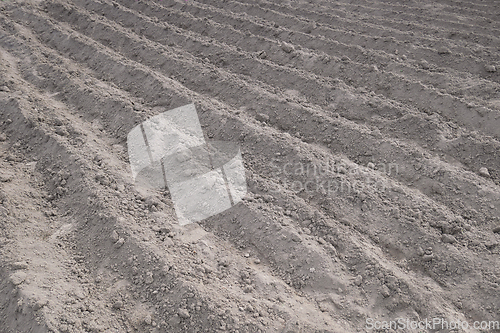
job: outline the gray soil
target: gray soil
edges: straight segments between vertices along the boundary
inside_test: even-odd
[[[140,0],[5,0],[0,2],[0,332],[15,332],[242,332],[374,332],[366,328],[367,320],[442,318],[465,321],[500,321],[500,3],[496,0],[307,0]],[[186,226],[180,227],[168,189],[152,190],[133,183],[127,149],[127,134],[138,124],[160,113],[194,102],[204,131],[209,139],[236,142],[241,148],[249,191],[244,200],[225,212]]]

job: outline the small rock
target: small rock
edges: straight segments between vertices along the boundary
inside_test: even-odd
[[[153,273],[151,272],[147,272],[146,275],[145,282],[146,284],[150,284],[154,282]]]
[[[173,240],[169,237],[166,237],[164,240],[164,244],[168,247],[170,247],[174,245],[174,244]]]
[[[123,245],[125,241],[124,238],[119,238],[119,240],[115,243],[115,247],[118,248],[119,248]]]
[[[425,254],[423,257],[423,261],[428,262],[432,260],[433,258],[434,260],[434,254]]]
[[[246,293],[251,293],[253,291],[253,287],[251,285],[247,285],[244,289],[243,291]]]
[[[66,131],[67,130],[61,127],[59,127],[55,129],[55,133],[61,136],[67,136],[69,133]]]
[[[254,261],[255,264],[260,264],[261,263],[260,259],[256,258]]]
[[[268,119],[270,119],[268,115],[263,113],[258,113],[256,117],[257,120],[261,122],[266,122],[270,120]]]
[[[381,289],[381,293],[384,298],[386,298],[390,296],[390,292],[389,288],[385,285],[383,285]]]
[[[190,317],[190,312],[189,314],[188,310],[180,308],[179,310],[178,308],[178,314],[180,318],[185,319],[191,318]]]
[[[147,325],[151,325],[152,323],[152,318],[150,314],[147,314],[144,319],[144,323]]]
[[[421,60],[420,62],[420,66],[424,69],[426,70],[430,69],[430,67],[429,63],[425,60]]]
[[[14,273],[9,277],[14,285],[18,285],[22,283],[26,280],[27,276],[27,274],[26,273],[22,271],[19,271]]]
[[[444,47],[439,47],[441,48],[438,48],[437,52],[439,53],[437,54],[446,55],[451,53],[451,52],[448,48]]]
[[[498,226],[494,228],[491,230],[495,233],[500,233],[500,226]]]
[[[121,309],[123,306],[123,302],[121,301],[117,301],[113,304],[113,308],[116,309]]]
[[[0,133],[0,142],[6,141],[7,140],[7,136],[3,133]]]
[[[17,270],[21,270],[26,269],[28,268],[28,264],[26,262],[22,261],[23,262],[17,262],[13,263],[13,269]]]
[[[490,177],[490,175],[488,169],[485,167],[483,167],[479,169],[479,175],[483,176],[484,177]]]
[[[367,165],[367,167],[371,169],[375,169],[375,164],[371,162],[370,161]]]
[[[442,238],[443,243],[447,243],[451,244],[456,242],[456,240],[454,236],[446,234],[444,234],[443,233]]]
[[[494,65],[486,65],[485,68],[486,71],[492,73],[496,72],[497,69],[496,68]]]
[[[119,236],[117,232],[114,230],[111,234],[111,240],[115,243],[119,240]]]
[[[259,58],[264,59],[267,57],[267,53],[264,51],[260,51],[258,54]]]
[[[283,42],[281,46],[282,50],[287,53],[290,53],[294,51],[295,50],[293,46],[294,45],[289,44],[285,42]]]
[[[360,286],[362,283],[362,277],[361,275],[357,275],[355,278],[354,283],[356,286]]]
[[[5,92],[10,92],[10,89],[6,86],[0,86],[0,91]]]

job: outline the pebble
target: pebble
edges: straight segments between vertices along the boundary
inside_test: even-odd
[[[21,262],[17,262],[13,263],[13,269],[18,270],[26,269],[28,268],[28,264],[26,262],[22,261]]]
[[[121,309],[123,306],[123,302],[121,301],[117,301],[113,304],[113,308],[116,309]]]
[[[283,42],[281,46],[282,50],[286,52],[286,53],[290,53],[294,51],[295,50],[293,46],[294,45],[289,44],[285,42]]]
[[[443,233],[442,238],[443,243],[447,243],[451,244],[456,242],[456,238],[454,236],[446,234],[444,234]]]
[[[67,136],[69,133],[63,128],[60,127],[55,129],[55,133],[61,136]]]
[[[258,113],[256,117],[257,120],[261,122],[265,122],[269,121],[269,116],[266,114],[262,113]]]
[[[362,283],[362,277],[361,275],[357,275],[355,278],[354,283],[356,286],[360,286]]]
[[[425,254],[423,257],[423,261],[427,262],[432,260],[433,258],[434,260],[434,254]]]
[[[381,293],[384,298],[386,298],[390,296],[390,292],[389,288],[385,285],[383,285],[381,289]]]
[[[494,65],[486,65],[485,68],[486,71],[492,73],[496,72],[497,69],[496,68]]]
[[[151,272],[147,272],[146,275],[145,282],[146,284],[150,284],[154,282],[154,280],[153,273]]]
[[[452,53],[451,52],[448,48],[444,47],[441,47],[437,49],[438,54],[444,55]]]
[[[6,86],[1,86],[0,89],[0,91],[6,92],[10,92],[10,89]]]
[[[116,249],[117,248],[120,248],[124,243],[125,242],[124,238],[120,238],[115,244]]]
[[[115,243],[119,240],[119,236],[117,232],[114,230],[111,234],[111,240]]]
[[[422,68],[427,70],[430,69],[430,65],[429,64],[426,60],[422,60],[421,62],[420,60],[420,65]]]
[[[165,246],[170,247],[174,245],[174,244],[173,240],[169,237],[168,237],[164,239],[164,242]]]
[[[483,176],[484,177],[490,177],[490,175],[488,169],[485,167],[481,167],[479,170],[479,175]]]
[[[191,318],[190,317],[190,312],[189,314],[188,310],[180,308],[179,310],[178,308],[178,314],[180,318],[185,319]]]
[[[20,271],[13,273],[10,277],[10,279],[14,285],[18,285],[22,283],[26,280],[27,276],[27,274],[26,273],[22,271]]]
[[[495,233],[500,233],[500,226],[498,226],[492,229],[494,230],[491,230]]]
[[[370,161],[367,165],[367,167],[371,169],[375,169],[375,164],[371,162]]]
[[[255,265],[256,264],[260,264],[261,263],[260,258],[259,260],[258,258],[254,260]]]

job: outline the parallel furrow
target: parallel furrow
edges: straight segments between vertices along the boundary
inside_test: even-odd
[[[298,136],[315,137],[316,142],[331,142],[333,151],[341,151],[351,158],[364,164],[370,160],[367,156],[376,161],[382,161],[387,160],[387,156],[399,156],[398,160],[406,161],[405,165],[401,165],[399,174],[391,176],[404,183],[411,184],[415,182],[414,166],[422,164],[427,155],[421,153],[414,155],[414,147],[406,147],[399,143],[384,140],[385,144],[380,143],[380,134],[373,135],[367,130],[350,123],[339,125],[339,121],[324,115],[314,107],[298,107],[277,98],[259,88],[238,82],[236,77],[219,72],[217,77],[224,78],[220,86],[210,78],[211,84],[210,91],[203,88],[204,92],[221,99],[236,108],[257,103],[268,112],[270,121],[277,127],[302,132]],[[75,38],[59,29],[50,22],[40,17],[31,17],[31,14],[25,13],[26,24],[37,22],[42,26],[34,26],[40,38],[53,47],[62,52],[68,52],[65,47],[55,41],[62,40],[73,41],[80,51],[78,54],[71,53],[71,58],[83,63],[87,62],[104,77],[108,77],[124,90],[136,90],[152,103],[160,96],[159,90],[164,85],[158,82],[152,86],[152,82],[157,81],[152,74],[139,73],[130,77],[117,74],[120,70],[111,72],[110,68],[117,68],[118,64],[105,66],[106,63],[113,63],[118,61],[99,51],[91,44]],[[182,64],[182,60],[185,56],[168,56],[168,51],[163,50],[162,72],[167,73],[175,68],[185,80],[184,84],[195,89],[207,86],[203,84],[204,76],[198,74],[204,71],[200,68],[196,70],[197,64],[193,62]],[[490,211],[482,207],[472,195],[467,199],[467,207],[462,207],[456,203],[443,197],[435,196],[435,200],[445,201],[446,205],[465,215],[471,215],[468,211],[471,207],[482,213],[478,215],[477,219],[485,222],[489,221]],[[457,186],[472,187],[477,191],[481,190],[474,183],[457,175],[448,166],[444,178],[453,177]],[[430,194],[428,184],[434,176],[431,172],[428,179],[418,176],[418,186],[422,191]],[[90,60],[89,56],[95,54],[105,58],[99,62]],[[430,172],[436,168],[429,155],[427,163],[431,164],[426,169]],[[315,129],[319,123],[323,128],[323,132],[319,133]],[[360,149],[366,152],[364,157],[359,156]],[[126,44],[128,48],[122,52],[130,51],[130,44]],[[357,147],[353,147],[354,140],[358,142]],[[284,119],[281,115],[288,115]],[[156,57],[146,59],[159,59]],[[240,97],[235,100],[234,96]]]
[[[351,2],[345,3],[351,6],[361,4],[374,8],[383,8],[394,11],[398,10],[402,11],[421,12],[434,10],[433,14],[437,17],[446,16],[448,20],[452,20],[459,16],[463,16],[465,18],[478,21],[478,23],[486,25],[493,22],[498,21],[498,17],[495,13],[495,9],[497,12],[500,8],[493,0],[490,4],[480,4],[462,1],[443,1],[438,3],[433,3],[436,8],[425,8],[423,3],[415,2],[400,5],[392,1],[365,1],[361,0],[356,3]],[[421,5],[417,7],[415,7],[411,5]],[[442,13],[444,11],[451,14]]]
[[[456,74],[470,73],[496,82],[500,81],[498,76],[492,75],[485,70],[483,62],[468,50],[463,54],[464,49],[454,50],[448,50],[449,54],[439,54],[441,48],[449,46],[449,41],[437,41],[427,47],[421,47],[399,54],[399,50],[405,50],[404,45],[391,45],[399,38],[392,33],[374,41],[372,36],[354,35],[352,31],[342,32],[328,28],[313,26],[304,19],[300,20],[300,13],[288,14],[282,14],[282,10],[261,9],[258,5],[244,5],[234,1],[227,1],[223,7],[220,2],[209,0],[202,0],[202,2],[218,7],[222,10],[248,15],[252,15],[261,19],[273,21],[293,32],[308,36],[310,40],[314,40],[314,36],[323,37],[330,41],[336,42],[335,46],[330,48],[337,50],[337,54],[343,52],[347,55],[365,63],[384,63],[380,58],[386,58],[384,62],[392,62],[402,56],[418,61],[425,60],[440,67],[453,69],[460,72]],[[413,38],[404,36],[401,41],[410,42]],[[191,13],[196,16],[202,13],[192,9]],[[384,51],[383,55],[378,55],[373,49]],[[202,11],[206,12],[212,8],[204,7]],[[356,21],[357,29],[359,31],[359,21]],[[329,25],[330,19],[323,22]],[[367,57],[367,51],[372,53]],[[498,58],[496,51],[494,55]]]
[[[159,7],[153,3],[147,5],[131,2],[130,6],[143,13],[162,20],[168,18],[169,23],[175,21],[179,24],[189,24],[189,28],[229,44],[233,44],[249,52],[266,51],[268,59],[276,59],[275,63],[282,64],[287,57],[296,67],[304,67],[317,75],[341,78],[357,87],[365,87],[369,90],[382,94],[388,98],[413,105],[419,109],[438,113],[446,118],[470,129],[481,129],[484,133],[498,137],[500,132],[498,124],[500,112],[484,107],[477,107],[458,98],[440,92],[417,81],[409,81],[402,75],[374,70],[372,66],[356,63],[349,60],[338,60],[331,64],[332,57],[321,52],[316,54],[316,59],[298,57],[296,53],[290,55],[281,49],[279,42],[250,35],[244,39],[239,39],[241,33],[234,34],[234,30],[226,28],[222,25],[215,26],[203,19],[190,19],[189,15]],[[330,53],[336,44],[332,41],[329,47],[325,39],[321,44],[311,40],[306,34],[295,33],[290,38],[294,42]],[[269,30],[268,35],[272,34],[273,29],[244,20],[245,27],[257,34],[263,30]],[[220,21],[238,20],[225,15],[220,17]],[[252,41],[243,43],[243,40]],[[148,31],[144,29],[144,34]],[[476,117],[474,112],[478,112]]]
[[[427,75],[410,67],[387,65],[388,73],[360,63],[366,59],[348,45],[286,29],[270,27],[272,19],[259,12],[239,16],[224,9],[178,2],[146,3],[123,0],[117,2],[74,0],[75,6],[59,1],[45,1],[42,7],[18,6],[0,15],[0,47],[20,59],[17,65],[27,86],[7,103],[0,103],[14,123],[0,125],[13,141],[27,146],[39,159],[36,165],[48,188],[57,194],[53,202],[75,222],[73,250],[85,253],[86,267],[92,275],[107,272],[99,290],[104,294],[118,283],[130,284],[124,289],[126,312],[107,307],[129,331],[146,330],[124,313],[139,307],[151,308],[159,332],[217,332],[221,330],[249,332],[300,330],[281,323],[285,320],[299,323],[297,313],[309,312],[299,320],[304,332],[355,332],[365,329],[365,317],[432,317],[438,313],[448,318],[490,318],[500,311],[497,276],[499,261],[492,231],[500,212],[500,152],[498,111],[473,105],[418,82]],[[128,163],[124,148],[127,134],[134,126],[159,113],[194,101],[206,136],[212,139],[239,142],[243,156],[249,193],[242,203],[189,229],[176,226],[173,206],[162,191],[147,192],[161,207],[155,215],[147,209],[147,200],[128,178]],[[66,191],[60,191],[52,169],[72,167]],[[160,225],[178,232],[168,245],[154,235]],[[54,107],[36,107],[37,99],[25,91],[51,96]],[[434,85],[452,90],[446,78],[436,75],[428,79]],[[118,249],[109,238],[113,229],[126,239]],[[480,166],[489,167],[491,180],[475,174]],[[249,290],[242,281],[249,271],[256,281]],[[178,308],[190,308],[190,319],[179,320]],[[280,38],[290,41],[295,51],[284,51]],[[389,56],[369,50],[380,61],[389,61]],[[431,248],[434,255],[429,261],[419,253]],[[261,259],[260,265],[247,259],[247,251]],[[87,331],[110,331],[103,326],[88,326]],[[339,59],[345,51],[359,62]],[[455,242],[444,242],[442,234],[453,234]],[[299,167],[315,167],[313,176]],[[300,50],[298,44],[318,51]],[[195,18],[205,13],[213,19]],[[363,287],[355,283],[362,274]],[[331,77],[341,77],[349,86]],[[23,142],[22,134],[33,139]],[[14,100],[25,99],[19,107]],[[404,75],[394,74],[402,68]],[[409,107],[395,101],[418,106]]]
[[[382,39],[386,48],[390,50],[393,43],[405,44],[412,43],[416,51],[422,47],[433,48],[437,46],[445,46],[455,53],[475,58],[480,51],[483,61],[498,61],[499,57],[496,53],[496,49],[491,44],[491,36],[487,36],[482,46],[475,43],[477,38],[472,38],[470,34],[455,30],[437,30],[427,26],[421,26],[417,23],[412,21],[399,22],[397,27],[384,27],[383,23],[373,18],[373,13],[364,15],[360,18],[349,18],[329,13],[328,7],[324,7],[302,3],[295,5],[278,4],[273,2],[263,1],[257,2],[248,0],[244,3],[256,5],[264,9],[270,9],[283,14],[288,14],[306,21],[316,22],[316,27],[311,23],[302,30],[312,34],[320,34],[324,28],[351,34],[351,38],[362,38],[362,43],[376,44],[376,48],[380,47],[377,42]],[[460,40],[461,35],[465,41]]]
[[[78,114],[88,120],[87,124],[79,124],[78,128],[88,134],[92,133],[90,121],[98,115],[106,129],[102,131],[111,137],[121,133],[123,127],[127,128],[125,134],[135,125],[137,117],[136,111],[128,105],[122,103],[127,94],[121,91],[121,96],[108,97],[106,93],[101,93],[99,88],[107,84],[87,78],[85,82],[79,79],[75,79],[70,73],[75,66],[73,62],[63,58],[51,51],[42,47],[42,54],[38,54],[17,39],[1,34],[0,43],[21,58],[26,60],[30,59],[31,64],[37,72],[37,76],[30,74],[30,67],[26,68],[25,78],[48,93],[57,93],[60,100],[73,106],[77,113],[74,118],[68,114],[60,115],[65,122],[68,118],[79,119]],[[127,251],[141,257],[150,256],[149,251],[141,248],[140,241],[132,236],[148,216],[144,214],[130,216],[138,219],[137,225],[116,223],[117,217],[107,216],[106,212],[111,212],[119,206],[125,212],[127,206],[132,205],[135,199],[134,193],[128,193],[125,197],[117,198],[116,193],[109,189],[95,188],[93,181],[85,178],[80,180],[81,184],[71,184],[78,190],[69,192],[61,199],[67,202],[78,202],[82,204],[76,207],[73,203],[73,213],[77,215],[81,224],[81,228],[77,242],[80,250],[86,249],[93,246],[93,242],[100,244],[106,243],[106,238],[90,239],[81,235],[92,234],[96,229],[100,230],[99,234],[104,236],[110,233],[109,229],[114,227],[123,228],[122,234],[130,235]],[[172,265],[182,266],[191,261],[192,266],[196,266],[196,258],[192,255],[193,251],[167,249],[169,263],[145,261],[140,259],[141,265],[147,265],[142,269],[148,269],[164,276],[164,279],[159,280],[163,286],[166,280],[172,286],[169,295],[161,295],[165,299],[180,300],[179,294],[187,293],[183,290],[193,283],[190,272],[174,272],[158,271],[158,267],[166,269]],[[212,282],[212,286],[205,284],[199,290],[195,287],[190,289],[190,292],[196,291],[196,297],[192,303],[202,304],[204,316],[199,323],[197,318],[193,318],[188,331],[202,331],[201,323],[212,320],[206,318],[216,317],[218,312],[213,306],[209,308],[203,298],[209,298],[213,305],[217,301],[212,295],[220,293],[221,286]],[[50,161],[66,162],[66,158],[75,158],[80,161],[93,161],[92,156],[98,152],[89,151],[89,146],[85,145],[82,155],[73,152],[61,159],[43,157],[40,168],[51,169]],[[245,295],[236,282],[234,286],[224,286],[227,291],[223,296],[234,305],[226,304],[228,309],[237,309],[243,301],[239,295]],[[185,91],[163,89],[167,93],[171,93],[172,102],[185,103],[196,94],[186,95]],[[318,263],[331,260],[315,248],[309,248],[304,244],[297,253],[307,252],[314,253],[309,259],[314,258]],[[292,274],[285,274],[286,269],[280,268],[276,273],[287,279],[292,286],[300,288],[299,279],[294,276],[302,277],[303,272],[296,272]],[[98,266],[102,256],[117,259],[115,253],[105,253],[114,250],[112,246],[104,251],[94,252],[95,257],[87,259],[93,264]],[[278,232],[281,228],[276,227],[277,221],[264,219],[255,212],[256,207],[250,207],[246,212],[247,216],[254,216],[259,218],[261,223],[271,225]],[[169,318],[173,316],[178,305],[170,304],[169,308],[163,307],[162,312],[158,314],[158,318]],[[116,171],[126,168],[123,160],[118,170],[109,167],[107,177],[121,179]],[[127,276],[132,281],[136,281],[135,272],[124,266],[121,272],[122,276]],[[328,327],[339,333],[346,328],[341,329],[329,318],[325,317],[322,322],[328,322]],[[86,165],[79,168],[86,171],[86,177],[94,177],[95,170],[90,166]],[[148,290],[142,290],[142,295],[151,301],[158,298]],[[97,146],[102,148],[106,146],[105,140],[90,136],[89,140],[95,140]],[[53,66],[44,62],[46,55],[57,61],[60,66]],[[80,196],[87,197],[94,197],[101,201],[97,207],[92,200],[81,200]],[[284,239],[298,236],[283,229],[282,234],[288,235]],[[201,108],[209,108],[214,107],[203,102],[198,97]],[[273,257],[263,251],[261,258],[269,260]],[[106,159],[116,166],[117,162],[113,156]],[[258,328],[247,327],[247,332],[257,332]],[[271,261],[280,263],[277,267],[287,262],[279,261],[275,258]],[[178,258],[171,258],[172,252],[178,252]],[[340,285],[330,278],[332,288],[336,285]],[[264,237],[276,237],[275,232]],[[120,119],[113,118],[115,114],[120,114]],[[93,225],[86,222],[90,220],[97,222]],[[61,148],[54,151],[60,154],[63,149]],[[171,209],[168,218],[173,220]],[[306,299],[301,299],[301,304],[307,303]],[[37,122],[30,118],[29,123]],[[88,86],[90,80],[92,80],[92,86]],[[55,128],[51,131],[47,128],[48,132],[55,132]],[[263,137],[260,135],[255,133],[255,137]],[[172,330],[171,325],[165,328]],[[147,114],[140,118],[153,115]],[[292,307],[291,314],[296,310]],[[230,221],[224,220],[230,226]],[[238,264],[244,267],[244,262]],[[48,171],[46,177],[50,178]],[[124,204],[124,199],[129,202]],[[38,118],[35,113],[34,119]],[[38,137],[34,136],[35,142]],[[217,128],[217,124],[212,126]],[[209,126],[208,130],[213,130]],[[281,257],[282,253],[277,253]],[[339,271],[339,275],[344,274]],[[47,117],[46,112],[43,116]],[[156,258],[155,254],[151,255]]]
[[[209,58],[213,64],[221,63],[219,55],[224,54],[224,67],[234,73],[250,75],[255,79],[283,90],[309,88],[303,92],[305,96],[311,103],[321,106],[329,100],[324,96],[331,96],[330,103],[336,103],[336,108],[326,107],[331,112],[336,111],[342,116],[362,122],[369,122],[389,137],[396,134],[399,140],[404,139],[416,142],[420,145],[432,145],[443,140],[443,135],[448,135],[456,130],[439,127],[434,118],[422,115],[409,108],[392,104],[384,99],[370,99],[359,94],[337,86],[325,78],[312,77],[293,69],[273,65],[234,50],[224,45],[213,42],[208,46],[208,41],[197,36],[175,31],[170,27],[166,33],[162,26],[147,21],[146,17],[139,17],[129,12],[119,11],[113,6],[94,3],[88,7],[111,19],[120,19],[123,26],[132,26],[141,21],[144,25],[135,25],[136,29],[145,29],[144,35],[151,39],[164,44],[173,42],[184,50],[197,55],[202,59]],[[133,51],[135,57],[155,68],[163,68],[146,59],[155,59],[160,52],[154,49],[156,46],[134,40],[102,22],[95,22],[85,15],[80,14],[77,9],[70,9],[60,4],[48,7],[49,12],[57,18],[73,24],[74,28],[81,32],[89,34],[96,40],[111,45],[110,40],[121,41],[121,47],[111,46],[122,53],[126,53],[125,47],[132,50],[141,50],[142,55],[137,57]],[[473,139],[470,135],[464,133],[460,139],[453,139],[438,151],[445,154],[450,158],[456,159],[474,170],[476,165],[484,165],[497,173],[497,167],[500,163],[500,156],[496,153],[500,147],[497,141]],[[350,96],[346,99],[351,103],[355,102],[357,106],[355,113],[343,107],[344,96]],[[408,128],[426,129],[425,137],[413,132],[408,132]],[[384,117],[385,121],[376,122],[371,118],[375,115]],[[250,74],[246,68],[251,68]],[[394,129],[407,129],[399,131]]]
[[[400,6],[396,8],[387,8],[378,4],[374,4],[366,2],[362,4],[338,4],[342,9],[332,8],[331,3],[324,3],[324,7],[331,10],[335,13],[351,17],[359,13],[366,14],[370,16],[379,16],[383,18],[380,20],[389,26],[394,23],[401,23],[406,21],[415,22],[423,28],[425,28],[425,22],[430,23],[437,28],[464,30],[470,31],[486,38],[490,34],[498,33],[499,27],[497,21],[486,17],[470,15],[471,12],[465,12],[469,15],[463,16],[458,15],[442,17],[440,14],[442,9],[440,4],[435,5],[436,10],[429,8]]]

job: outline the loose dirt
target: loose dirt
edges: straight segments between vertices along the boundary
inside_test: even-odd
[[[150,1],[123,0],[19,1],[0,1],[0,332],[303,332],[370,332],[366,322],[401,319],[415,321],[442,317],[449,321],[500,321],[500,2],[493,0],[396,1],[380,0],[302,1],[234,0],[172,0]],[[248,192],[243,201],[226,211],[197,223],[180,227],[169,191],[144,188],[132,180],[126,135],[136,126],[155,115],[194,102],[204,131],[208,139],[234,142],[241,146]]]

